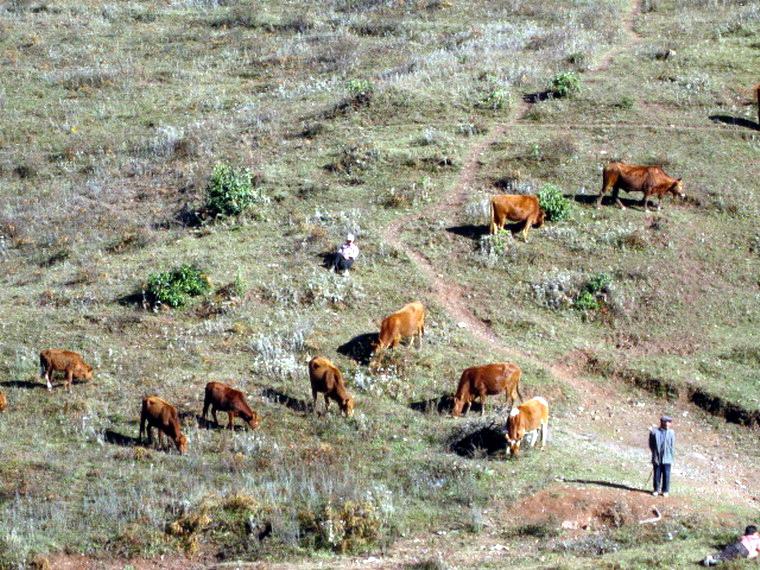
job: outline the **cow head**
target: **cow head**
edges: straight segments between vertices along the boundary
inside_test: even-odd
[[[354,401],[352,397],[348,397],[340,402],[340,407],[343,414],[347,417],[352,417],[354,409]]]
[[[539,212],[535,222],[534,221],[533,227],[538,228],[539,228],[544,224],[546,215],[544,210],[540,208],[539,207]]]
[[[683,189],[682,179],[678,178],[670,187],[668,191],[675,196],[685,199],[686,195]]]
[[[76,367],[75,376],[79,379],[89,381],[93,380],[93,366],[86,364],[81,364]]]
[[[455,397],[454,400],[454,405],[451,413],[453,417],[460,417],[462,414],[465,403],[466,403],[464,399]]]
[[[188,442],[187,438],[184,434],[180,434],[175,441],[176,446],[180,454],[185,454],[188,450]]]
[[[247,421],[247,423],[252,430],[255,430],[260,424],[260,419],[258,415],[255,411],[252,411],[252,415],[251,416]]]
[[[517,456],[519,452],[521,442],[525,435],[525,430],[523,426],[521,426],[517,419],[520,413],[519,408],[513,407],[510,413],[507,423],[507,433],[505,437],[509,446],[510,452],[512,456]]]

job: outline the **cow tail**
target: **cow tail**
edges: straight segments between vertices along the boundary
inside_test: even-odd
[[[140,443],[143,439],[143,435],[145,430],[145,423],[147,419],[147,406],[145,401],[143,401],[141,411],[140,426],[139,435],[139,439]]]
[[[516,392],[522,404],[525,401],[520,391],[521,372],[519,369],[516,373]],[[514,407],[514,403],[513,401],[513,405]]]
[[[492,198],[490,205],[490,234],[494,236],[497,232],[496,233],[495,210],[495,206],[494,201]]]

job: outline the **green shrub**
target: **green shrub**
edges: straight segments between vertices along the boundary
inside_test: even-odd
[[[156,302],[162,303],[174,308],[185,306],[189,297],[206,294],[211,288],[209,277],[193,265],[184,264],[178,268],[171,271],[154,273],[149,276],[147,290]]]
[[[600,308],[599,296],[605,289],[609,287],[612,281],[610,276],[605,273],[599,273],[592,276],[586,283],[578,297],[573,303],[573,307],[578,310],[585,311],[594,311]]]
[[[363,79],[351,79],[346,83],[346,87],[350,95],[355,98],[366,98],[370,97],[374,90],[374,86],[369,80]]]
[[[553,77],[551,85],[552,93],[557,97],[565,97],[577,93],[580,89],[581,82],[577,73],[571,71],[569,72],[563,72],[559,73]]]
[[[510,94],[506,89],[496,88],[485,95],[479,102],[479,107],[495,110],[509,107],[511,102],[511,98]]]
[[[583,291],[575,301],[573,305],[575,309],[582,311],[591,311],[599,309],[599,303],[594,295],[588,291]]]
[[[228,164],[220,163],[215,166],[206,190],[206,208],[212,216],[232,216],[242,214],[255,200],[255,196],[249,169],[236,170]]]
[[[563,194],[560,188],[553,184],[545,184],[538,193],[540,207],[545,211],[547,221],[561,221],[567,219],[570,214],[572,204]]]

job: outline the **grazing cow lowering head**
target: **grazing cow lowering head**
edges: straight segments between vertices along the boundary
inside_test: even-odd
[[[673,183],[667,191],[672,194],[681,198],[685,200],[686,196],[683,186],[682,178],[678,178],[675,183]]]
[[[514,456],[518,455],[521,443],[527,432],[531,432],[535,430],[540,430],[541,444],[542,449],[545,445],[548,427],[548,403],[544,398],[536,397],[511,410],[507,423],[507,432],[506,437],[510,452]],[[532,448],[535,444],[536,438],[532,438],[531,443]]]

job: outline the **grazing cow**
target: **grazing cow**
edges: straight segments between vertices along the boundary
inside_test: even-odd
[[[202,416],[205,421],[209,407],[210,406],[214,421],[219,424],[217,417],[217,411],[227,412],[228,416],[228,423],[227,428],[232,430],[234,418],[239,415],[248,425],[252,429],[256,429],[260,422],[258,414],[250,408],[246,401],[245,396],[242,391],[233,388],[221,382],[210,382],[206,385]]]
[[[542,450],[545,446],[548,430],[548,422],[549,412],[548,403],[543,397],[536,397],[511,410],[507,423],[507,431],[506,438],[509,445],[511,454],[515,456],[519,453],[520,444],[527,432],[531,432],[535,430],[540,430],[541,444]],[[534,446],[538,435],[534,433],[530,445]]]
[[[141,413],[139,439],[141,442],[146,429],[146,421],[147,423],[147,433],[148,443],[152,445],[152,428],[157,428],[159,436],[159,445],[163,448],[163,435],[166,434],[174,443],[180,454],[186,453],[188,448],[187,439],[185,435],[181,433],[179,418],[176,408],[164,400],[156,396],[148,396],[143,399]]]
[[[0,392],[0,412],[4,411],[6,409],[7,405],[7,400],[5,394],[2,392]]]
[[[40,377],[46,380],[48,390],[52,391],[51,379],[54,372],[59,371],[65,373],[65,386],[68,391],[74,378],[89,381],[93,379],[93,368],[83,360],[81,355],[73,351],[54,349],[45,349],[40,354]]]
[[[454,401],[454,407],[451,414],[456,417],[466,414],[473,399],[479,397],[481,404],[481,415],[485,414],[486,395],[497,395],[503,392],[507,403],[511,400],[513,406],[518,396],[522,402],[522,396],[519,391],[519,384],[521,376],[521,369],[513,363],[503,362],[468,368],[464,370],[460,378]]]
[[[612,188],[614,201],[622,209],[626,209],[619,198],[619,190],[624,190],[628,192],[644,192],[641,204],[648,213],[648,202],[651,196],[658,196],[658,210],[662,199],[666,192],[685,199],[682,178],[674,178],[666,174],[660,166],[650,166],[626,164],[618,162],[612,162],[603,169],[603,186],[600,194],[596,202],[596,208],[600,206],[604,194]]]
[[[507,221],[524,223],[522,231],[523,238],[526,243],[529,227],[541,227],[545,220],[545,211],[540,207],[538,197],[534,195],[498,195],[491,198],[491,214],[490,233],[495,234],[504,227]]]
[[[315,357],[310,360],[308,366],[313,398],[313,409],[315,416],[317,413],[317,399],[318,393],[324,393],[325,409],[326,415],[329,405],[329,400],[332,399],[337,402],[343,414],[347,417],[352,417],[354,408],[354,399],[348,394],[343,377],[339,369],[328,359],[321,357]]]
[[[398,311],[388,316],[382,321],[379,334],[378,339],[374,346],[374,352],[379,352],[387,348],[395,348],[404,337],[412,337],[412,342],[409,347],[413,346],[414,337],[418,336],[419,346],[421,346],[421,339],[424,334],[425,308],[420,302],[413,302],[406,305]]]

